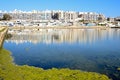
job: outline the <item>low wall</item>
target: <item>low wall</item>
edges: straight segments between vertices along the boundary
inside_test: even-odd
[[[0,27],[0,47],[1,49],[4,41],[4,39],[7,33],[8,29],[9,28],[4,27]]]

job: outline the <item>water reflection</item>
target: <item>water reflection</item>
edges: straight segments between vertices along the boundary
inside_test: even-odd
[[[120,68],[120,44],[119,46],[120,38],[120,29],[108,29],[104,30],[96,29],[53,29],[55,30],[49,29],[44,29],[39,31],[33,32],[24,31],[8,32],[12,34],[12,36],[11,38],[6,40],[4,44],[4,48],[12,52],[12,56],[14,57],[14,62],[19,65],[27,65],[25,64],[32,66],[41,67],[45,69],[54,68],[52,67],[61,68],[65,68],[78,69],[86,71],[91,71],[101,73],[103,73],[107,75],[115,80],[120,80],[120,72],[116,70],[119,66]]]
[[[8,33],[12,34],[12,38],[11,38],[5,41],[8,42],[13,42],[17,44],[28,42],[35,43],[33,44],[42,43],[48,44],[55,43],[74,43],[89,44],[87,43],[91,44],[97,42],[95,41],[104,40],[111,39],[115,37],[120,38],[120,30],[118,29],[109,29],[105,30],[97,29],[43,29],[43,30],[36,32],[28,32],[24,31],[14,32],[10,32]]]

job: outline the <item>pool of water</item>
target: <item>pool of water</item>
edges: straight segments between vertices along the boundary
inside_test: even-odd
[[[102,73],[107,75],[115,80],[119,80],[120,78],[120,73],[117,69],[119,66],[120,68],[120,29],[108,29],[104,30],[96,29],[53,29],[55,30],[49,29],[45,29],[43,30],[42,30],[34,32],[26,32],[24,31],[11,33],[12,35],[13,36],[9,39],[5,40],[4,44],[4,48],[10,51],[11,52],[14,59],[14,62],[19,65],[27,65],[39,67],[46,69],[55,68],[62,68],[79,69],[85,71],[89,71]]]

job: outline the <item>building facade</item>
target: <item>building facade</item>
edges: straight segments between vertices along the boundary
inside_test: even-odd
[[[11,15],[13,21],[14,20],[50,20],[48,21],[53,20],[52,16],[57,13],[58,14],[57,17],[58,15],[58,20],[68,22],[73,22],[77,20],[75,19],[81,18],[82,20],[97,21],[99,18],[100,14],[92,12],[81,12],[69,11],[55,10],[50,11],[52,10],[38,11],[35,10],[31,11],[27,11],[16,10],[8,12],[4,11],[5,12],[0,11],[0,18],[2,18],[3,14],[7,13],[7,14]]]

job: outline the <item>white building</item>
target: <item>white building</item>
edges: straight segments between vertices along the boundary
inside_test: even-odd
[[[28,21],[32,20],[31,21],[35,20],[44,21],[44,20],[47,21],[45,20],[49,21],[53,20],[52,16],[57,13],[58,15],[58,20],[66,22],[73,22],[79,18],[83,19],[84,20],[88,20],[97,21],[99,16],[100,16],[100,14],[92,12],[82,12],[68,11],[56,10],[52,10],[38,11],[35,10],[31,11],[23,11],[14,9],[16,10],[8,12],[6,11],[0,11],[0,19],[2,17],[4,13],[10,14],[12,16],[12,20],[30,20]]]

